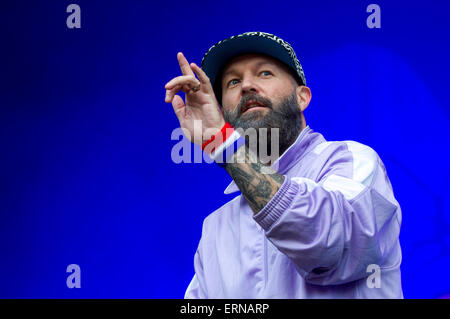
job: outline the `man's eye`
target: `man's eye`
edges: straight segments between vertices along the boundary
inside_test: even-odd
[[[273,74],[269,71],[263,71],[259,74],[264,75],[271,75]]]
[[[236,84],[238,81],[237,79],[233,79],[228,82],[228,86]]]

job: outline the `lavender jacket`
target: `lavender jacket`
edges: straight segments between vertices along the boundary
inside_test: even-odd
[[[366,145],[353,141],[326,141],[323,136],[306,126],[295,142],[278,160],[278,172],[286,176],[284,183],[275,195],[263,209],[255,215],[241,194],[212,213],[204,220],[202,234],[194,259],[195,274],[186,291],[185,298],[403,298],[400,273],[401,255],[399,236],[401,221],[401,209],[395,197],[383,163],[375,151]],[[226,194],[238,192],[237,185],[233,182],[225,189]]]

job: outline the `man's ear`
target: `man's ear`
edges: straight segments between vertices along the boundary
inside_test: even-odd
[[[306,86],[302,85],[298,86],[297,85],[296,92],[297,98],[299,106],[302,112],[307,108],[310,102],[311,98],[312,97],[310,88]]]

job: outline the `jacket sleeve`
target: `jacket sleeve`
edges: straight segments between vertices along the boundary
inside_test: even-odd
[[[325,175],[317,181],[300,177],[286,178],[280,189],[264,208],[253,217],[264,230],[268,239],[296,265],[298,271],[307,282],[320,285],[340,284],[360,279],[368,276],[367,267],[371,264],[377,264],[381,268],[390,266],[384,264],[391,250],[397,248],[401,219],[400,208],[393,195],[392,189],[383,164],[376,153],[365,145],[357,160],[345,152],[347,159],[336,156],[328,162]],[[342,164],[351,162],[351,174],[343,174]]]

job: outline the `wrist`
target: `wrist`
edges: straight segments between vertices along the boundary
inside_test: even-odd
[[[232,135],[235,130],[229,123],[223,121],[222,127],[213,129],[208,129],[203,133],[204,138],[201,147],[203,151],[210,155],[218,147],[228,139]]]
[[[211,159],[221,166],[225,168],[225,164],[232,161],[238,150],[241,149],[241,146],[245,145],[245,138],[240,135],[238,131],[233,128],[229,123],[225,123],[221,130],[209,140],[205,142],[202,146],[203,151],[209,155]]]
[[[219,134],[224,125],[226,125],[227,124],[223,118],[222,120],[217,126],[213,127],[208,127],[205,129],[204,129],[202,137],[202,144],[201,142],[202,149],[205,147],[202,145],[205,145],[214,140],[216,135]]]

